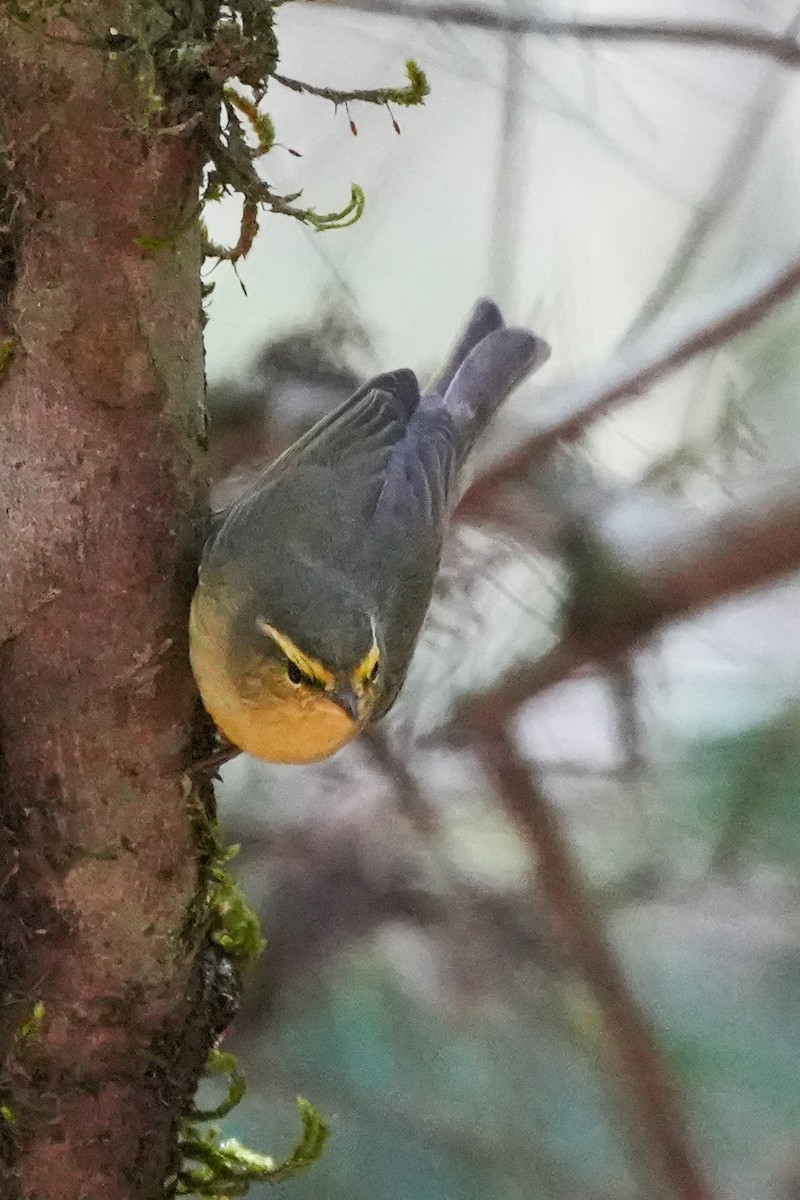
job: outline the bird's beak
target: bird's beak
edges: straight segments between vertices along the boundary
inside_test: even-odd
[[[355,691],[350,687],[344,686],[332,690],[327,693],[329,699],[339,706],[354,722],[358,723],[359,717],[359,698]]]

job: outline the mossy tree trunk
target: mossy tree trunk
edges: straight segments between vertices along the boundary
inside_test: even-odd
[[[1,630],[0,685],[0,1032],[2,1060],[2,1200],[136,1200],[163,1195],[163,1180],[174,1167],[176,1122],[188,1103],[210,1043],[209,974],[196,914],[203,885],[193,814],[202,810],[183,776],[197,703],[186,655],[186,618],[202,521],[203,372],[198,195],[204,159],[197,125],[159,80],[85,35],[114,26],[114,6],[86,0],[68,21],[35,3],[26,10],[0,2],[0,427]],[[151,115],[161,96],[165,100],[155,132]]]

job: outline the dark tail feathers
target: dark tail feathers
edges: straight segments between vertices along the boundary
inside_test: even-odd
[[[544,340],[520,328],[506,327],[499,310],[493,302],[485,299],[478,301],[462,334],[443,368],[426,390],[425,399],[442,401],[454,420],[459,447],[459,459],[463,457],[497,408],[523,379],[546,362],[550,355],[550,347]]]

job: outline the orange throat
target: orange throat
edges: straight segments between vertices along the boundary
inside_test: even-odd
[[[293,764],[317,761],[331,755],[354,737],[361,728],[340,707],[321,692],[305,695],[299,693],[282,696],[266,691],[264,696],[255,700],[242,696],[231,675],[226,659],[226,618],[219,606],[198,588],[193,601],[190,620],[190,656],[192,668],[204,705],[221,732],[239,749],[267,762]]]

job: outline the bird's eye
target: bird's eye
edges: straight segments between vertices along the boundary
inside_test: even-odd
[[[293,661],[289,660],[286,669],[288,678],[292,684],[299,685],[305,678],[304,674],[300,669]]]

